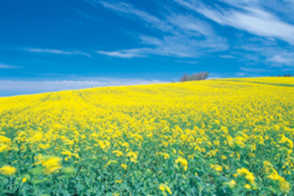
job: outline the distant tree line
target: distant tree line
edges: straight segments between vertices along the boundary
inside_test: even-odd
[[[208,72],[199,72],[201,73],[197,73],[190,75],[186,74],[183,76],[182,76],[180,80],[181,82],[190,81],[206,80],[208,78],[209,74]]]
[[[294,77],[294,75],[292,74],[285,74],[281,75],[276,76],[278,77]]]
[[[206,80],[208,78],[209,74],[208,72],[199,72],[201,73],[190,74],[192,75],[187,74],[183,75],[180,80],[182,82],[189,81],[193,81]],[[294,77],[294,74],[282,74],[280,75],[276,75],[274,76],[273,74],[273,77]]]

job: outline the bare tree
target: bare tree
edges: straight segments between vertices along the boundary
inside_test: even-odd
[[[180,80],[181,82],[188,81],[193,81],[202,80],[206,80],[208,78],[209,74],[208,72],[201,72],[199,73],[198,73],[190,75],[185,74]]]

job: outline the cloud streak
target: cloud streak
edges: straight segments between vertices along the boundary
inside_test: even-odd
[[[280,53],[282,54],[277,54],[269,58],[268,57],[268,61],[274,64],[274,66],[282,66],[280,65],[294,66],[294,54],[284,53]]]
[[[20,67],[12,65],[11,65],[0,63],[0,69],[17,69]]]
[[[137,46],[133,48],[124,47],[106,51],[98,49],[97,54],[118,58],[130,59],[135,58],[146,58],[155,55],[191,59],[199,58],[202,56],[216,54],[216,58],[245,63],[242,71],[258,71],[259,67],[246,69],[246,65],[255,67],[254,64],[258,63],[270,67],[289,67],[293,65],[294,59],[292,53],[294,45],[294,21],[294,17],[288,16],[294,9],[294,0],[285,0],[281,1],[277,0],[217,0],[213,1],[195,0],[174,0],[167,3],[154,12],[149,11],[132,4],[128,0],[123,2],[110,0],[86,0],[95,8],[102,7],[111,11],[120,17],[123,17],[140,25],[149,29],[143,33],[133,32],[136,36]]]
[[[194,40],[187,37],[183,35],[174,35],[170,36],[166,36],[161,39],[155,37],[143,36],[140,37],[142,43],[146,45],[151,47],[147,48],[145,45],[145,48],[128,49],[113,51],[97,51],[98,54],[120,58],[141,58],[146,57],[150,55],[169,56],[180,58],[194,58],[202,55],[208,52],[213,52],[227,49],[227,46],[223,40]]]
[[[28,48],[24,49],[26,52],[35,53],[43,53],[47,54],[64,55],[79,55],[89,57],[90,57],[92,56],[88,53],[87,53],[80,51],[76,50],[72,51],[68,51],[59,49],[55,49],[41,48]]]
[[[139,43],[142,47],[109,51],[98,51],[98,54],[121,58],[138,58],[147,57],[151,55],[169,56],[181,58],[192,58],[198,57],[208,52],[222,51],[228,49],[228,47],[225,39],[215,34],[213,30],[209,24],[199,19],[189,15],[182,15],[172,11],[168,11],[165,15],[160,18],[146,12],[138,9],[127,3],[116,3],[103,1],[99,3],[104,7],[122,15],[123,17],[134,16],[135,19],[138,19],[153,27],[161,32],[161,36],[148,35],[142,34],[138,36]]]
[[[292,47],[288,47],[282,48],[278,47],[275,45],[265,45],[261,42],[256,42],[258,43],[244,45],[242,48],[243,49],[248,53],[249,52],[247,59],[251,59],[250,58],[251,55],[253,61],[261,61],[262,63],[266,63],[271,66],[274,67],[289,67],[294,66],[294,55]],[[259,56],[255,55],[258,54]]]
[[[132,5],[125,3],[119,2],[121,3],[110,3],[105,1],[101,1],[100,4],[106,8],[122,13],[123,13],[135,16],[134,19],[140,18],[142,20],[156,28],[162,31],[168,31],[172,30],[172,27],[157,17],[146,12],[133,7]]]
[[[131,49],[127,50],[113,51],[97,51],[98,54],[114,57],[123,58],[127,58],[127,59],[131,58],[140,57],[144,57],[146,52],[147,54],[148,52],[148,48],[147,50],[143,48],[139,49]]]
[[[261,73],[268,72],[268,70],[266,69],[259,68],[245,67],[240,67],[240,70],[245,72],[254,73]]]
[[[51,92],[64,90],[68,90],[81,89],[98,87],[109,86],[116,86],[135,85],[144,84],[161,83],[166,81],[154,80],[143,79],[129,78],[95,78],[97,79],[69,80],[33,80],[29,81],[25,80],[0,80],[0,96],[7,96],[23,94],[27,94],[47,92]]]
[[[273,38],[279,39],[287,42],[294,45],[294,26],[285,22],[281,20],[273,14],[269,12],[258,6],[257,1],[242,1],[238,3],[234,2],[230,0],[223,1],[234,7],[230,9],[226,9],[217,7],[212,8],[200,2],[196,2],[191,0],[174,0],[179,4],[186,8],[194,11],[217,23],[221,25],[229,26],[233,27],[237,29],[246,31],[255,35]]]

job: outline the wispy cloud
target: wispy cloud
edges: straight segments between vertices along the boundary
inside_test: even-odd
[[[171,36],[166,36],[161,39],[157,39],[156,37],[142,36],[140,38],[143,43],[148,46],[152,46],[149,48],[143,48],[131,49],[112,51],[97,51],[98,55],[99,54],[115,57],[124,58],[139,58],[146,57],[150,55],[170,56],[175,57],[184,58],[188,58],[197,57],[203,55],[204,53],[217,51],[222,50],[226,50],[228,46],[224,43],[215,42],[211,40],[194,40],[187,37],[183,35],[173,35]]]
[[[107,51],[98,50],[97,54],[120,58],[144,58],[153,55],[168,56],[180,58],[196,58],[208,54],[222,52],[223,55],[217,54],[217,58],[232,59],[254,67],[241,67],[241,71],[248,72],[267,72],[258,68],[254,68],[255,63],[267,64],[269,66],[292,66],[294,61],[292,53],[294,44],[294,25],[287,21],[281,15],[277,15],[275,5],[282,4],[278,0],[272,0],[270,5],[266,0],[217,0],[212,2],[189,0],[173,0],[171,4],[166,4],[157,15],[153,14],[149,11],[138,8],[132,4],[113,1],[104,1],[88,0],[92,5],[101,6],[112,11],[122,17],[125,17],[131,20],[137,20],[142,21],[138,24],[148,25],[148,31],[152,30],[161,31],[156,33],[143,34],[137,33],[137,41],[138,46],[135,48],[126,48]],[[232,27],[239,30],[238,35],[233,33],[232,37],[239,39],[233,42],[227,35],[218,33],[219,27],[224,28],[225,26]],[[285,41],[289,47],[285,48],[278,45],[279,40]],[[286,1],[282,1],[285,3],[290,6],[293,2]],[[167,8],[177,2],[179,7],[175,6]]]
[[[252,0],[250,1],[241,1],[237,4],[236,1],[226,0],[223,1],[234,7],[230,9],[226,9],[218,7],[211,7],[204,4],[198,1],[186,0],[174,0],[179,4],[189,9],[201,14],[207,18],[219,24],[233,27],[238,29],[243,30],[256,35],[280,39],[294,45],[294,27],[293,25],[283,21],[273,14],[265,10],[258,5],[257,1]]]
[[[267,59],[271,62],[274,63],[274,66],[280,66],[285,65],[290,66],[294,66],[294,54],[285,53],[283,54],[277,54]]]
[[[247,59],[257,62],[261,63],[265,63],[271,66],[276,67],[285,67],[294,66],[294,56],[293,47],[281,47],[274,45],[265,45],[262,41],[260,42],[256,42],[252,44],[248,44],[241,47],[245,50],[244,52],[247,56],[246,60]]]
[[[0,63],[0,69],[16,69],[20,67],[18,66],[12,65]]]
[[[175,35],[165,36],[161,39],[157,39],[154,37],[145,36],[141,36],[141,41],[146,44],[153,45],[154,49],[150,51],[154,54],[165,56],[172,56],[185,58],[186,57],[197,57],[202,55],[208,52],[212,52],[226,50],[228,46],[227,47],[226,41],[220,38],[215,37],[211,37],[202,39],[196,39],[192,37],[182,33],[178,32],[179,33]]]
[[[108,1],[101,1],[100,4],[106,8],[111,9],[115,11],[119,12],[136,16],[137,17],[133,17],[133,19],[137,19],[138,18],[153,26],[153,27],[163,31],[168,31],[172,29],[172,27],[168,24],[163,21],[157,17],[146,12],[136,8],[129,4],[121,2],[119,3],[111,3]]]
[[[191,34],[195,36],[213,36],[214,34],[213,30],[211,27],[211,26],[197,18],[194,17],[190,15],[187,15],[175,14],[167,17],[169,23],[173,25],[174,25],[175,28],[179,28],[177,29],[184,32],[182,33],[187,33]]]
[[[150,25],[161,32],[160,36],[148,35],[137,35],[140,41],[139,44],[143,47],[110,51],[98,51],[99,54],[122,58],[132,58],[145,57],[152,55],[170,56],[184,58],[197,57],[209,52],[213,52],[227,49],[228,47],[225,39],[215,34],[213,30],[209,24],[201,20],[190,15],[184,15],[173,11],[169,11],[159,18],[145,11],[140,10],[129,4],[125,3],[118,3],[101,1],[100,4],[105,7],[119,13],[123,13],[123,16],[136,15],[135,19],[138,19]]]
[[[259,68],[245,67],[240,67],[240,70],[245,72],[258,73],[268,72],[268,70],[267,69]]]
[[[131,49],[127,50],[113,51],[97,51],[98,54],[114,57],[125,58],[132,58],[139,57],[143,57],[146,55],[143,53],[147,53],[149,52],[145,51],[147,49],[142,48],[140,49]]]
[[[107,86],[114,86],[135,85],[144,84],[161,83],[166,81],[154,80],[143,79],[129,78],[90,78],[92,79],[72,80],[33,80],[29,81],[25,80],[0,80],[0,96],[6,96],[24,94],[28,94],[46,92],[51,92],[55,91],[68,90],[81,89],[98,87]]]
[[[63,50],[59,49],[55,49],[41,48],[25,48],[24,50],[28,52],[35,53],[44,53],[48,54],[65,55],[79,55],[88,57],[92,56],[88,53],[76,50],[72,51]]]

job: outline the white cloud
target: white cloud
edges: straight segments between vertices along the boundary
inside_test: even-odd
[[[245,72],[249,72],[258,73],[268,72],[268,70],[267,69],[259,68],[245,67],[240,67],[240,70]]]
[[[183,34],[167,36],[164,37],[159,45],[155,45],[156,49],[155,53],[159,54],[160,55],[172,56],[181,57],[196,57],[202,55],[204,53],[218,51],[227,49],[227,46],[225,40],[219,39],[209,38],[211,39],[203,39],[201,40],[192,38]]]
[[[289,54],[285,53],[287,54],[277,54],[269,58],[268,57],[268,61],[274,63],[275,66],[281,66],[285,65],[290,66],[294,66],[294,54]]]
[[[261,2],[261,0],[237,0],[239,1],[233,0],[219,0],[219,1],[229,4],[229,5],[241,8],[245,6],[256,6],[260,4]],[[268,0],[267,1],[268,3]]]
[[[230,5],[238,7],[238,9],[233,8],[229,9],[217,8],[212,8],[200,2],[196,3],[190,0],[175,0],[176,2],[185,7],[203,15],[213,21],[222,25],[230,26],[238,29],[243,30],[256,35],[261,36],[276,38],[287,42],[294,45],[294,36],[293,38],[294,30],[294,26],[283,21],[270,12],[266,11],[262,8],[257,5],[256,1],[241,1],[241,3],[237,3],[230,0],[224,1],[230,4]]]
[[[294,0],[258,0],[217,0],[213,1],[197,0],[174,0],[171,2],[181,5],[180,7],[167,3],[155,14],[153,12],[138,8],[131,4],[118,1],[94,0],[86,0],[95,7],[103,7],[113,11],[121,16],[133,20],[139,20],[142,22],[137,25],[148,25],[148,31],[153,30],[161,31],[161,33],[137,34],[138,46],[128,49],[116,49],[108,51],[98,51],[99,54],[121,58],[141,58],[153,55],[169,56],[181,58],[195,58],[207,54],[212,54],[222,50],[224,55],[217,54],[218,58],[234,59],[248,65],[253,66],[256,62],[273,66],[293,66],[293,55],[289,55],[293,49],[294,41],[294,26],[293,24]],[[241,31],[241,32],[232,31],[232,37],[223,36],[217,33],[219,27],[224,28],[224,26],[232,27]],[[282,40],[290,44],[283,48],[277,40]],[[216,23],[221,25],[214,29],[211,23]],[[249,37],[245,32],[250,33]],[[236,39],[232,43],[232,38]]]
[[[190,39],[189,37],[180,34],[180,35],[165,36],[161,39],[157,39],[156,37],[144,36],[140,37],[143,44],[147,45],[152,47],[146,48],[142,48],[132,49],[113,51],[97,51],[97,53],[104,55],[122,58],[134,58],[145,57],[149,55],[171,56],[181,58],[188,58],[197,57],[208,51],[212,52],[222,50],[226,50],[227,46],[223,40],[200,40]]]
[[[204,36],[210,36],[214,35],[214,33],[211,27],[206,23],[202,21],[197,18],[187,15],[181,15],[178,14],[174,15],[168,16],[168,22],[178,28],[184,33],[192,33],[197,36],[201,35]]]
[[[139,35],[140,44],[142,47],[128,49],[108,51],[98,51],[99,54],[122,58],[131,58],[146,57],[149,55],[153,55],[170,56],[183,58],[192,57],[197,57],[208,51],[212,52],[222,50],[226,50],[228,47],[225,39],[220,37],[213,32],[213,30],[209,24],[192,16],[186,15],[181,15],[176,12],[167,11],[161,18],[155,16],[139,9],[135,8],[131,5],[126,3],[115,3],[103,1],[99,3],[106,8],[110,9],[119,13],[124,13],[124,16],[133,15],[137,16],[131,18],[139,19],[146,23],[151,25],[155,29],[161,31],[161,36],[147,35]]]
[[[16,69],[20,67],[12,65],[4,64],[0,63],[0,69]]]
[[[154,80],[143,79],[129,78],[91,78],[93,79],[73,80],[55,80],[57,81],[49,80],[35,80],[31,81],[23,80],[0,80],[0,96],[4,96],[24,94],[28,94],[45,92],[49,92],[65,90],[83,89],[88,88],[107,86],[113,86],[136,85],[142,84],[161,83],[166,81]]]
[[[172,27],[157,17],[146,12],[135,8],[131,5],[130,4],[119,2],[121,3],[110,3],[105,1],[101,1],[100,4],[104,6],[106,8],[123,13],[134,15],[137,16],[132,18],[134,19],[138,19],[136,18],[138,17],[142,20],[150,24],[155,28],[159,29],[163,31],[167,31],[172,30]]]
[[[144,55],[146,49],[142,48],[143,49],[130,49],[126,50],[112,51],[97,51],[98,54],[114,57],[125,58],[131,58],[140,57],[144,57],[145,53]]]
[[[242,46],[242,48],[240,49],[246,50],[242,52],[245,53],[246,59],[247,60],[251,60],[255,62],[261,63],[265,63],[273,67],[285,67],[294,66],[294,56],[293,47],[280,47],[276,45],[267,45],[261,40],[262,41],[257,41],[253,43]]]
[[[38,48],[27,48],[23,50],[25,50],[25,51],[33,53],[45,53],[49,54],[64,55],[78,55],[90,57],[91,55],[87,53],[80,51],[75,50],[73,51],[69,51],[57,49]]]

